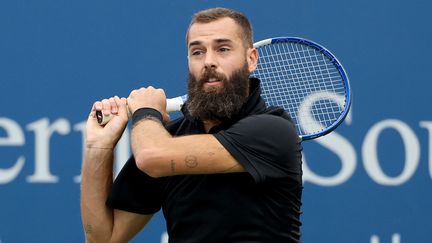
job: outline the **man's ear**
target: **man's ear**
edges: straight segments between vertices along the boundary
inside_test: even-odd
[[[256,48],[249,48],[247,51],[247,59],[249,70],[251,73],[256,69],[258,60],[258,52]]]

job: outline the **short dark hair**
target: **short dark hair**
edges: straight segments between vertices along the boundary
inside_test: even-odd
[[[247,17],[243,14],[237,11],[231,9],[223,8],[212,8],[200,11],[193,15],[192,19],[189,26],[186,36],[186,42],[188,41],[188,37],[189,31],[192,25],[196,23],[208,23],[227,17],[233,19],[240,27],[243,33],[240,35],[243,39],[245,47],[253,47],[253,36],[252,27]]]

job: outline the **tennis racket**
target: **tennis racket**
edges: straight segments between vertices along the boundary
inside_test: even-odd
[[[257,69],[250,75],[261,80],[261,95],[268,106],[278,106],[283,108],[293,119],[299,136],[304,140],[312,139],[323,136],[337,128],[345,118],[348,113],[351,103],[351,92],[348,77],[342,65],[332,53],[322,46],[309,40],[297,37],[277,37],[263,40],[255,43],[254,47],[258,49],[258,62]],[[167,100],[167,112],[179,111],[188,97],[185,95]],[[108,119],[102,116],[102,112],[98,112],[97,117],[100,124],[106,123]]]

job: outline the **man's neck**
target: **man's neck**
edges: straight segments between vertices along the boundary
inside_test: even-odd
[[[206,133],[209,133],[210,129],[215,126],[219,125],[222,122],[218,121],[203,121],[204,129]]]

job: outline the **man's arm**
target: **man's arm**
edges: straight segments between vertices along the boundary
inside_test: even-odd
[[[176,137],[172,137],[157,119],[144,119],[133,125],[131,136],[131,142],[132,152],[135,158],[138,168],[153,177],[159,177],[183,174],[208,174],[221,173],[244,172],[243,166],[237,162],[235,158],[225,149],[213,135],[205,134]],[[131,113],[143,107],[155,109],[160,112],[166,121],[169,117],[166,111],[166,97],[163,89],[156,89],[151,86],[147,88],[142,88],[132,91],[128,98],[128,106]]]
[[[109,104],[108,100],[104,101],[104,106],[101,102],[96,102],[91,112],[86,125],[86,147],[82,171],[81,194],[81,207],[82,221],[85,233],[86,242],[125,242],[131,239],[150,219],[152,215],[141,215],[108,208],[105,204],[113,182],[113,149],[124,130],[127,122],[127,116],[126,99],[122,100],[116,97],[109,100],[119,106],[114,109],[119,108],[117,116],[107,126],[103,127],[99,126],[96,121],[95,114],[96,108],[101,109]],[[104,111],[109,114],[112,111]]]
[[[150,119],[145,119],[134,125],[131,135],[131,141],[132,149],[138,168],[151,176],[156,177],[169,176],[181,174],[205,174],[226,173],[241,172],[245,171],[242,165],[238,163],[213,135],[208,134],[173,137],[167,132],[160,122]]]
[[[86,153],[82,172],[81,195],[81,208],[83,225],[87,242],[125,242],[131,239],[150,219],[152,215],[141,215],[119,210],[113,210],[107,207],[105,203],[112,186],[112,166],[113,156],[112,151],[101,148],[86,148]]]

